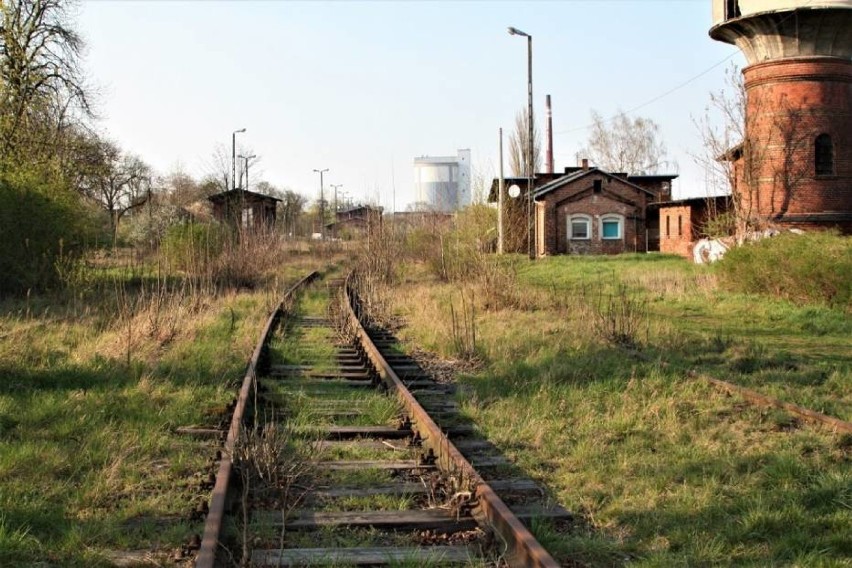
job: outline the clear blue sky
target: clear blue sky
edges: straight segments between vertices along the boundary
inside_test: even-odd
[[[100,130],[165,174],[178,167],[198,177],[210,170],[211,156],[218,144],[230,151],[231,131],[245,127],[237,142],[262,158],[250,176],[317,198],[320,182],[313,169],[329,168],[325,183],[342,184],[349,195],[392,207],[395,181],[397,210],[413,200],[413,157],[424,155],[453,155],[458,148],[471,148],[474,172],[488,178],[497,174],[498,127],[511,130],[515,111],[526,108],[526,40],[506,33],[510,24],[533,36],[535,116],[543,128],[545,94],[553,100],[556,168],[576,164],[575,152],[585,143],[592,108],[607,116],[645,104],[634,113],[657,121],[670,154],[679,163],[681,179],[674,183],[676,196],[704,195],[704,175],[689,156],[702,148],[693,119],[703,115],[711,91],[721,89],[729,61],[743,65],[736,48],[709,39],[711,0],[521,2],[460,2],[106,1],[83,2],[76,25],[88,44],[85,65],[92,82],[100,88]],[[705,71],[703,75],[665,96],[658,97]]]

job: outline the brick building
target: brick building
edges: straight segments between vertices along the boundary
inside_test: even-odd
[[[659,251],[664,253],[680,255],[691,259],[694,245],[699,239],[704,237],[705,224],[710,217],[727,212],[730,207],[730,196],[720,196],[707,198],[695,198],[649,204],[649,211],[656,211],[659,222]]]
[[[671,182],[678,176],[673,174],[647,175],[634,175],[607,172],[588,165],[588,161],[584,159],[580,167],[566,167],[562,173],[536,173],[533,192],[535,252],[537,256],[560,254],[614,254],[624,252],[659,251],[659,223],[658,210],[649,208],[649,203],[671,200]],[[527,253],[526,206],[528,178],[504,178],[505,188],[518,185],[519,195],[515,198],[504,196],[504,235],[506,252]],[[488,201],[496,204],[499,180],[493,179]],[[569,221],[573,227],[569,238]]]
[[[650,235],[656,233],[658,222],[657,211],[650,212],[648,204],[670,199],[671,181],[676,175],[638,176],[607,172],[587,165],[585,161],[583,168],[566,168],[566,173],[538,187],[534,194],[536,249],[537,256],[561,254],[616,254],[626,252],[644,252],[649,250]]]
[[[744,53],[749,65],[743,70],[746,92],[746,140],[730,155],[734,159],[737,182],[734,190],[741,198],[741,211],[758,223],[803,228],[838,226],[846,233],[852,233],[852,0],[713,0],[713,26],[710,31],[711,38],[736,45]]]

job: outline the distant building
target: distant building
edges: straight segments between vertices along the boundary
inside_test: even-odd
[[[351,238],[369,233],[377,229],[381,226],[383,209],[380,207],[376,207],[368,205],[360,205],[341,211],[335,212],[335,222],[328,224],[326,228],[330,231],[333,236],[340,238]]]
[[[395,212],[390,219],[395,227],[405,230],[423,229],[432,230],[442,229],[451,226],[454,216],[452,213],[447,213],[432,211],[407,211],[405,212]]]
[[[415,195],[417,209],[438,212],[452,212],[471,204],[471,181],[470,150],[463,149],[458,151],[456,156],[444,157],[434,157],[424,156],[414,159]]]

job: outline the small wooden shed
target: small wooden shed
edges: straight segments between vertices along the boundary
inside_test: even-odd
[[[254,229],[263,227],[267,228],[275,225],[277,204],[282,199],[242,189],[235,189],[209,196],[208,200],[213,204],[213,216],[220,221],[244,228]]]

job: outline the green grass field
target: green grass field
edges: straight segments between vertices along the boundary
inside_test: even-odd
[[[161,302],[145,292],[138,274],[125,278],[123,272],[95,274],[94,279],[111,279],[113,283],[95,285],[77,294],[4,301],[0,306],[0,565],[112,566],[115,553],[138,550],[148,552],[155,561],[163,562],[193,534],[202,532],[203,519],[190,519],[195,506],[210,495],[201,485],[219,443],[175,434],[177,426],[219,426],[226,404],[234,395],[266,318],[288,284],[320,265],[315,261],[300,259],[271,277],[267,286],[248,291],[193,295],[172,287]]]
[[[568,532],[539,524],[535,530],[563,562],[594,566],[633,564],[646,566],[693,565],[847,565],[852,557],[852,438],[798,422],[781,412],[754,408],[686,375],[695,369],[848,420],[852,419],[852,324],[844,310],[794,305],[764,297],[731,294],[719,288],[712,268],[693,266],[678,258],[655,255],[596,258],[553,257],[532,263],[515,257],[502,262],[509,273],[498,292],[480,284],[450,284],[437,281],[418,265],[410,266],[394,295],[398,311],[408,324],[401,333],[410,346],[419,345],[450,359],[459,359],[450,313],[462,304],[462,294],[475,302],[476,370],[460,374],[462,408],[515,463],[546,486],[556,500],[582,517]],[[613,328],[632,330],[627,337],[607,332]]]

